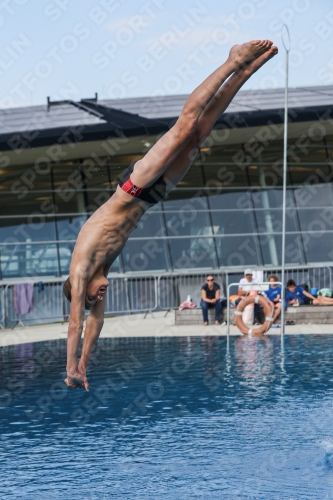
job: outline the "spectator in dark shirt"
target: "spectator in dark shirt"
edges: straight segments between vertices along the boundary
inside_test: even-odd
[[[287,283],[286,298],[286,304],[294,306],[295,305],[333,305],[333,298],[330,298],[321,296],[315,297],[305,290],[301,286],[297,286],[294,280],[290,279]]]
[[[208,308],[215,307],[215,325],[220,325],[219,318],[220,314],[222,305],[226,305],[227,301],[224,297],[221,301],[220,294],[220,287],[216,282],[215,284],[214,276],[208,275],[206,278],[206,283],[202,286],[201,293],[201,303],[204,325],[206,326],[209,324],[208,319]]]

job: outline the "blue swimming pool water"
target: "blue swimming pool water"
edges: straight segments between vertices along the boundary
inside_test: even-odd
[[[20,345],[0,349],[1,368],[0,373],[0,499],[106,499],[110,498],[129,499],[311,499],[333,498],[333,336],[315,335],[311,336],[286,336],[282,348],[279,336],[254,339],[232,337],[228,346],[226,338],[208,337],[204,338],[100,339],[89,373],[91,393],[70,390],[62,383],[66,346],[64,341]]]

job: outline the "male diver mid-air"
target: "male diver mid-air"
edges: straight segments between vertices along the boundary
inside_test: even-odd
[[[269,40],[256,40],[231,47],[228,59],[196,88],[188,98],[175,125],[157,141],[144,157],[128,167],[122,176],[116,191],[86,222],[79,233],[73,253],[68,278],[64,286],[64,294],[71,303],[67,344],[67,377],[65,381],[68,387],[89,389],[86,371],[92,349],[100,334],[104,320],[105,295],[108,284],[107,276],[111,265],[122,251],[131,233],[137,226],[140,219],[147,210],[171,191],[184,176],[192,163],[201,144],[207,139],[216,121],[225,110],[241,87],[260,67],[277,54],[278,50]],[[78,363],[78,350],[83,328],[85,308],[91,310],[86,322],[81,358]]]

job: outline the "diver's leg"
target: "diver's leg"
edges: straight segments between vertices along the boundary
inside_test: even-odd
[[[167,169],[176,158],[184,147],[188,144],[192,137],[196,134],[200,118],[205,109],[226,79],[234,72],[260,55],[269,49],[271,42],[267,40],[259,40],[232,47],[227,61],[210,75],[205,81],[194,90],[187,100],[181,113],[176,123],[148,152],[142,159],[137,161],[130,177],[133,184],[142,188],[148,187],[154,183]]]
[[[255,72],[278,52],[276,46],[270,46],[270,48],[244,67],[237,70],[233,74],[224,84],[213,97],[199,118],[196,132],[188,142],[165,172],[164,176],[167,181],[167,191],[169,191],[180,181],[187,171],[195,157],[201,144],[206,140],[212,130],[215,122],[227,108],[234,97],[242,86],[251,76]]]

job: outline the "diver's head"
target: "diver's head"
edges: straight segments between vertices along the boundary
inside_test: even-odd
[[[109,283],[107,279],[102,273],[97,274],[91,279],[86,288],[85,301],[85,306],[89,305],[90,310],[96,302],[103,300],[107,290]]]
[[[88,284],[86,288],[85,299],[85,309],[90,310],[97,301],[103,300],[109,283],[107,279],[101,274],[96,274],[91,280]],[[65,282],[63,288],[63,293],[70,303],[72,298],[71,293],[72,286],[69,277]]]

